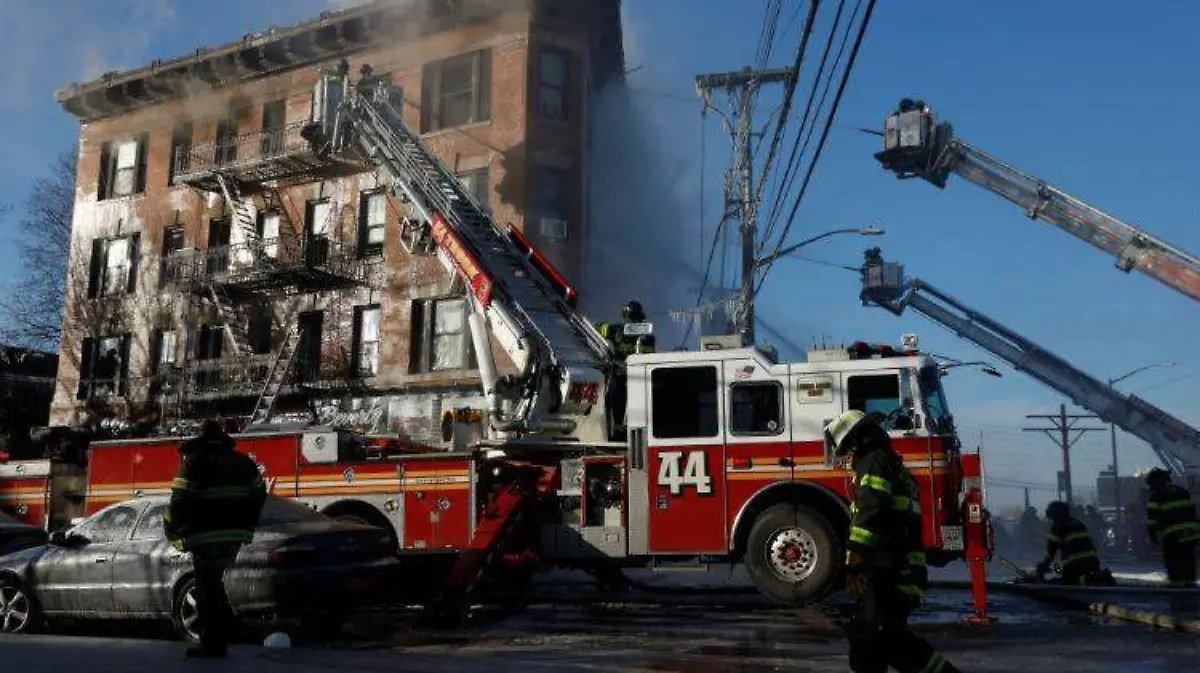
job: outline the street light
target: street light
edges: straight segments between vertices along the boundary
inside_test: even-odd
[[[777,251],[754,261],[754,268],[759,268],[779,258],[784,257],[810,244],[828,237],[841,234],[854,234],[864,236],[877,236],[885,234],[885,230],[871,226],[860,228],[846,228],[828,231]]]
[[[1116,429],[1115,423],[1110,422],[1110,429],[1113,479],[1114,497],[1113,501],[1116,512],[1117,527],[1121,527],[1123,523],[1123,513],[1121,499],[1118,466],[1118,453]],[[1132,376],[1147,370],[1159,367],[1167,368],[1175,366],[1177,362],[1168,360],[1150,363],[1134,369],[1120,376],[1108,379],[1108,385],[1115,391],[1115,384]]]

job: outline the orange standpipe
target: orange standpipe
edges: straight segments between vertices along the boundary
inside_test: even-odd
[[[974,614],[966,618],[967,623],[978,625],[988,625],[996,620],[987,613],[987,564],[991,559],[994,546],[994,533],[990,521],[990,514],[983,505],[983,495],[979,488],[973,487],[968,490],[964,499],[962,517],[965,529],[965,552],[971,575],[974,610]]]

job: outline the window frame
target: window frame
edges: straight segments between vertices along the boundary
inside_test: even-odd
[[[381,355],[383,313],[379,303],[355,306],[352,342],[353,354],[353,368],[354,376],[358,378],[367,378],[379,375]],[[376,314],[376,332],[373,342],[364,340],[365,315],[372,312]],[[375,346],[371,370],[364,369],[364,354],[365,346],[372,342]]]
[[[360,258],[382,256],[386,241],[386,235],[390,202],[386,189],[379,188],[360,193],[359,204],[358,231],[358,254]],[[370,204],[375,197],[383,200],[382,213],[382,220],[377,224],[372,224],[370,220],[371,213]],[[380,240],[374,243],[370,239],[373,231],[380,231]]]
[[[424,134],[491,121],[492,75],[492,50],[488,48],[469,52],[426,63],[422,68],[420,132]],[[468,93],[470,97],[468,117],[464,122],[445,123],[443,111],[445,101],[444,79],[448,68],[468,62],[471,70],[471,81]]]
[[[478,368],[477,359],[471,339],[468,321],[470,308],[464,295],[444,295],[444,296],[413,299],[411,306],[411,315],[412,332],[410,339],[410,357],[409,370],[411,374],[428,374],[446,372],[472,371]],[[451,367],[436,367],[436,326],[438,305],[453,301],[463,301],[463,309],[459,366]]]
[[[728,388],[728,419],[727,428],[729,436],[742,437],[766,437],[782,435],[786,428],[786,392],[783,385],[779,380],[769,380],[745,381],[737,381],[730,384]],[[755,387],[772,387],[776,390],[777,426],[775,430],[758,431],[748,430],[739,430],[735,425],[735,403],[734,394],[737,389]]]
[[[130,332],[118,332],[84,336],[81,342],[76,399],[81,400],[108,399],[114,397],[126,397],[129,392],[129,365],[132,337]],[[101,378],[96,375],[96,369],[100,361],[104,342],[113,339],[117,340],[117,363],[113,378]],[[97,394],[102,389],[107,389],[111,384],[111,390],[105,394]]]
[[[171,137],[170,160],[168,167],[168,186],[172,186],[177,176],[190,170],[191,158],[194,136],[194,126],[192,120],[183,120],[172,127]]]
[[[698,442],[703,443],[721,439],[723,430],[720,387],[721,375],[717,366],[712,364],[701,365],[661,366],[653,368],[650,372],[650,437],[663,443]],[[668,423],[660,423],[659,418],[675,415],[680,398],[679,389],[688,390],[695,390],[695,380],[681,382],[684,384],[673,390],[663,391],[671,382],[660,384],[656,381],[656,377],[674,375],[690,371],[703,371],[711,375],[712,392],[704,391],[696,392],[691,399],[698,401],[702,395],[712,394],[712,406],[711,419],[714,423],[711,434],[699,434],[703,428],[705,408],[698,404],[694,405],[696,412],[696,434],[660,434],[659,429],[664,425],[671,427]]]
[[[490,169],[487,165],[482,167],[457,172],[456,177],[466,192],[484,209],[490,211]]]
[[[91,299],[116,297],[136,294],[140,257],[140,231],[117,236],[99,237],[93,239],[90,263],[87,297]],[[126,247],[126,256],[125,265],[114,267],[109,264],[109,254],[115,241],[123,241]],[[119,288],[109,291],[108,273],[111,268],[123,268],[125,273],[124,281]]]
[[[107,140],[101,146],[100,167],[97,185],[97,200],[102,201],[136,196],[144,193],[146,188],[146,170],[149,133],[143,132],[138,134],[121,136]],[[120,147],[134,142],[134,154],[132,166],[120,167]],[[122,193],[116,190],[119,170],[132,170],[129,191]]]
[[[150,518],[153,514],[161,512],[164,516],[169,507],[169,503],[157,503],[147,506],[136,520],[130,532],[128,539],[132,541],[155,541],[165,539],[165,532],[162,525],[164,517],[160,517],[157,525],[150,529],[153,534],[148,537],[139,537],[139,530],[144,530],[144,525]]]
[[[846,377],[846,401],[847,409],[858,409],[869,415],[874,411],[867,408],[865,400],[869,399],[873,400],[884,399],[879,397],[863,398],[856,398],[854,391],[854,384],[856,380],[862,380],[872,378],[877,379],[890,378],[895,380],[897,393],[896,398],[896,408],[903,407],[905,391],[900,371],[895,370],[887,370],[883,371],[869,371],[848,373]],[[865,401],[860,407],[855,406],[856,399]]]
[[[557,122],[567,122],[571,119],[568,103],[568,94],[571,84],[571,69],[570,52],[562,48],[547,46],[543,46],[538,49],[536,88],[535,98],[537,106],[537,118]],[[562,67],[562,81],[558,84],[548,82],[546,76],[544,58],[548,56],[558,58]],[[543,93],[547,91],[557,91],[559,96],[559,112],[557,116],[547,114],[544,104]]]

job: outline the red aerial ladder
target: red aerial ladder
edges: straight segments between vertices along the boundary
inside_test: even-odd
[[[938,123],[931,109],[922,101],[904,99],[885,121],[884,150],[875,155],[882,165],[902,179],[919,177],[943,189],[950,174],[955,174],[1018,205],[1032,218],[1042,220],[1084,241],[1116,258],[1116,268],[1126,272],[1136,270],[1200,302],[1200,258],[1076,198],[1041,179],[1006,163],[955,136],[950,122]]]

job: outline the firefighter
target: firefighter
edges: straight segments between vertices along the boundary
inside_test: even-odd
[[[1040,579],[1048,572],[1056,555],[1061,556],[1061,574],[1064,581],[1069,584],[1097,584],[1108,583],[1100,564],[1099,557],[1086,525],[1071,515],[1070,509],[1066,502],[1054,501],[1048,504],[1045,514],[1051,525],[1046,544],[1046,556],[1037,566],[1036,573]]]
[[[211,420],[204,423],[201,436],[186,441],[180,446],[181,468],[172,485],[172,492],[164,524],[167,539],[177,550],[192,553],[195,573],[195,595],[200,645],[187,650],[187,657],[209,658],[226,656],[234,621],[234,617],[223,582],[224,572],[236,558],[241,546],[250,541],[266,497],[266,490],[255,461],[235,451],[235,442],[223,430],[219,422]]]
[[[891,444],[885,431],[860,410],[849,410],[826,425],[825,433],[839,461],[850,459],[856,483],[846,561],[846,585],[857,600],[855,614],[849,626],[849,657],[851,669],[857,673],[884,673],[890,666],[901,672],[953,673],[959,671],[927,642],[909,630],[908,615],[923,602],[928,582],[918,496],[915,482]]]
[[[627,357],[637,352],[648,353],[654,352],[655,343],[653,335],[629,336],[624,333],[624,324],[645,322],[646,318],[640,302],[631,299],[622,310],[623,323],[598,323],[597,328],[601,336],[611,343],[618,357],[618,361],[609,379],[606,389],[606,405],[610,420],[611,439],[618,441],[623,438],[625,411],[627,392],[626,388],[627,382],[624,362]]]
[[[1187,490],[1172,483],[1169,473],[1161,468],[1153,468],[1145,479],[1150,491],[1146,505],[1148,534],[1151,542],[1160,545],[1168,579],[1173,584],[1191,585],[1197,578],[1196,548],[1200,540],[1200,525],[1197,521],[1196,508]]]

